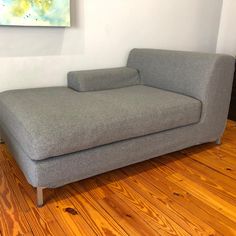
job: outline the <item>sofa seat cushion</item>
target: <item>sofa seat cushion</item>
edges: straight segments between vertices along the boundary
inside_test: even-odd
[[[88,92],[80,93],[66,87],[45,88],[8,91],[0,94],[0,123],[1,127],[14,136],[18,143],[32,160],[41,160],[60,155],[71,153],[114,142],[131,138],[142,136],[199,122],[201,114],[201,102],[193,98],[159,89],[140,85],[104,91]]]

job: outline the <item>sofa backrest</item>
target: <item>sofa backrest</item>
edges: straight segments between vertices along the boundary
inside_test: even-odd
[[[173,51],[146,49],[135,49],[130,52],[127,66],[137,69],[139,71],[142,83],[146,85],[156,87],[194,97],[202,102],[202,111],[200,123],[207,135],[207,140],[213,139],[216,137],[220,137],[224,130],[227,117],[231,94],[234,68],[235,59],[231,56],[225,55],[201,53]]]
[[[142,84],[172,91],[187,95],[202,100],[202,97],[205,93],[206,85],[209,81],[209,78],[213,69],[215,63],[219,55],[211,54],[198,53],[192,52],[170,51],[166,50],[146,49],[135,49],[130,52],[128,62],[128,66],[136,69],[140,72],[141,80]]]

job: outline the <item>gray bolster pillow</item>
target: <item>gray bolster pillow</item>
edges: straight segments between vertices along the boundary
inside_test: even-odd
[[[126,67],[121,67],[123,68],[101,69],[97,70],[79,71],[69,72],[68,75],[68,87],[80,92],[93,91],[113,89],[125,87],[140,84],[140,79],[138,71],[135,69],[130,68]]]

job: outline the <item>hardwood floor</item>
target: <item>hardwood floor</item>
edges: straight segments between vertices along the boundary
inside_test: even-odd
[[[0,235],[54,235],[58,236],[71,235],[133,235],[223,235],[227,236],[236,235],[236,122],[229,121],[227,126],[222,145],[206,144],[154,159],[72,184],[53,190],[46,190],[46,205],[42,208],[36,208],[35,203],[35,189],[28,184],[9,153],[5,145],[0,145]]]

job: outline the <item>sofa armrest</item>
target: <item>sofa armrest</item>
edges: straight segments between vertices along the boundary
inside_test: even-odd
[[[202,53],[161,50],[144,49],[135,49],[130,52],[128,62],[128,66],[139,70],[142,85],[143,84],[183,94],[197,99],[202,102],[202,113],[200,123],[209,137],[220,137],[224,130],[227,118],[231,94],[235,59],[231,56],[225,55]]]
[[[120,88],[130,86],[136,85],[140,83],[140,78],[137,70],[131,68],[125,67],[120,68],[102,69],[98,70],[76,71],[68,73],[68,87],[80,92],[93,91],[112,89]]]

